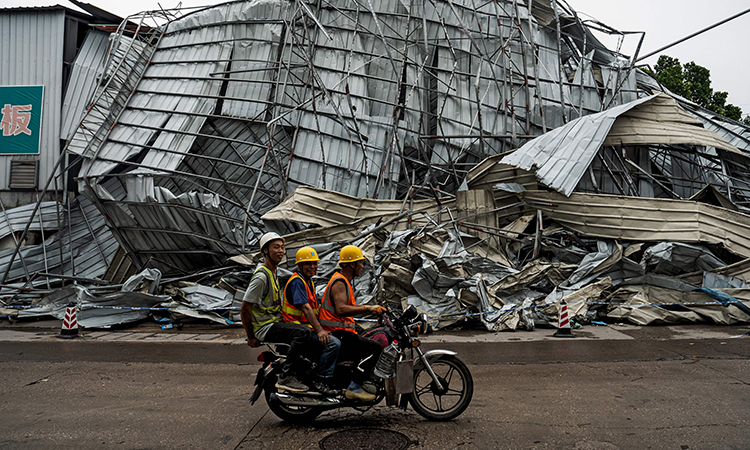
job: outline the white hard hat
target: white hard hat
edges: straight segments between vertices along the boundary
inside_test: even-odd
[[[285,242],[284,238],[279,235],[278,233],[274,232],[268,232],[263,235],[260,240],[259,243],[261,251],[272,241],[277,240],[281,240],[283,244]]]

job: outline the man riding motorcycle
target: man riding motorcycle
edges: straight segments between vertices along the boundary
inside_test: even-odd
[[[334,395],[316,391],[304,392],[287,392],[285,378],[289,378],[288,361],[301,357],[300,351],[285,354],[286,346],[273,344],[267,335],[268,349],[257,356],[263,364],[258,371],[255,381],[256,386],[250,399],[252,405],[263,395],[270,410],[278,417],[291,423],[305,423],[315,419],[323,412],[348,407],[360,408],[372,406],[386,398],[390,406],[411,404],[416,412],[430,420],[451,420],[463,413],[470,403],[473,392],[473,380],[469,370],[453,351],[437,349],[423,352],[415,335],[427,322],[426,315],[420,314],[413,305],[401,312],[377,306],[364,306],[356,304],[352,281],[362,274],[365,258],[360,249],[354,246],[342,247],[339,257],[340,271],[333,275],[326,287],[318,318],[319,324],[341,340],[342,346],[332,380],[337,390],[348,386],[343,399],[339,392]],[[363,335],[383,334],[388,350],[395,350],[379,361],[381,344],[357,334],[352,316],[369,311],[383,315],[381,325]],[[252,327],[248,330],[247,311],[242,319],[248,331],[248,344],[258,344],[252,331],[262,332],[260,328]],[[310,284],[304,284],[308,308],[315,296]],[[310,328],[306,325],[286,323],[281,325],[304,328],[307,333],[307,348],[310,343]],[[398,393],[394,386],[402,390],[401,402],[397,401]],[[291,286],[302,282],[298,280],[289,284],[285,289],[291,291]],[[306,360],[302,362],[309,373],[311,366]],[[303,266],[301,275],[312,276]],[[377,363],[379,376],[371,373]],[[269,252],[275,260],[282,260],[273,256],[275,245]],[[305,382],[311,378],[298,372]],[[310,258],[317,259],[317,254],[308,254]],[[308,309],[302,306],[299,311]],[[295,294],[287,293],[290,298]]]
[[[283,322],[281,308],[279,283],[276,274],[276,268],[283,259],[285,254],[285,241],[278,233],[271,232],[263,235],[260,240],[260,248],[264,256],[264,263],[255,270],[244,296],[240,311],[241,320],[247,335],[247,344],[251,347],[260,347],[261,341],[285,343],[291,344],[282,370],[282,374],[276,385],[278,389],[294,392],[305,392],[310,389],[296,377],[294,365],[299,364],[299,356],[310,339],[310,328],[306,325]]]
[[[340,340],[322,328],[317,317],[319,306],[312,277],[317,273],[319,257],[316,251],[311,247],[302,247],[297,252],[295,258],[297,269],[289,279],[283,291],[283,297],[282,316],[285,322],[308,325],[314,332],[310,334],[317,352],[323,347],[320,353],[317,375],[318,380],[313,382],[313,388],[320,393],[327,395],[332,395],[337,393],[331,382],[341,344]]]
[[[370,312],[381,314],[386,309],[380,306],[368,305],[357,305],[353,289],[351,284],[354,278],[360,276],[364,268],[365,257],[359,247],[352,245],[347,245],[341,249],[339,257],[340,271],[335,272],[327,284],[321,304],[318,319],[323,329],[330,332],[341,341],[340,358],[351,359],[358,363],[359,369],[353,371],[352,379],[345,393],[346,399],[355,399],[363,401],[373,401],[377,396],[362,390],[362,383],[369,378],[381,352],[381,345],[377,342],[356,334],[353,316]]]

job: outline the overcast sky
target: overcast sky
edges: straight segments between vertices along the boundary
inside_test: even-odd
[[[641,56],[735,14],[750,8],[749,0],[566,0],[584,18],[594,18],[620,31],[645,31],[646,35],[641,50]],[[662,52],[677,58],[683,63],[692,61],[711,70],[712,88],[716,91],[729,91],[728,102],[740,107],[745,115],[750,114],[750,84],[748,80],[750,72],[750,13]],[[126,16],[144,10],[158,9],[158,4],[165,8],[176,7],[179,0],[84,0],[120,16]],[[0,0],[0,7],[23,6],[37,6],[57,4],[75,8],[65,0]],[[631,35],[624,40],[623,52],[631,56],[639,40],[637,35]],[[194,6],[220,3],[224,0],[183,0],[182,6]],[[654,65],[658,59],[656,55],[640,62]],[[604,41],[611,49],[617,45],[617,39]]]
[[[621,31],[646,31],[640,54],[644,55],[731,16],[750,8],[748,0],[604,0],[568,0],[569,4],[580,13],[588,15]],[[712,88],[716,91],[729,91],[728,102],[740,107],[745,115],[750,114],[750,84],[747,79],[750,72],[750,12],[740,17],[662,52],[677,58],[683,63],[692,61],[709,69],[711,73]],[[633,45],[625,46],[626,54],[632,55],[638,40],[636,36],[626,39]],[[640,62],[654,65],[658,58],[658,54]]]

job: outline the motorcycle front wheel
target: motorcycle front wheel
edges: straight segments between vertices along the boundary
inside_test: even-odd
[[[265,392],[266,403],[274,414],[281,419],[289,423],[298,424],[309,423],[323,412],[318,408],[302,406],[287,405],[277,400],[273,400],[271,397],[271,393],[275,391],[271,389],[266,389]]]
[[[468,406],[473,396],[473,380],[469,369],[460,359],[453,355],[444,355],[430,364],[443,387],[439,388],[425,368],[414,370],[414,389],[408,401],[417,413],[430,420],[439,421],[446,421],[451,420],[463,413]]]

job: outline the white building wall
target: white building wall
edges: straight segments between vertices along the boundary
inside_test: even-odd
[[[0,190],[9,190],[11,160],[33,159],[39,161],[37,186],[41,190],[55,167],[60,153],[61,102],[63,89],[62,82],[62,71],[65,13],[64,8],[0,10],[0,85],[44,85],[43,110],[41,128],[40,155],[0,155]]]

